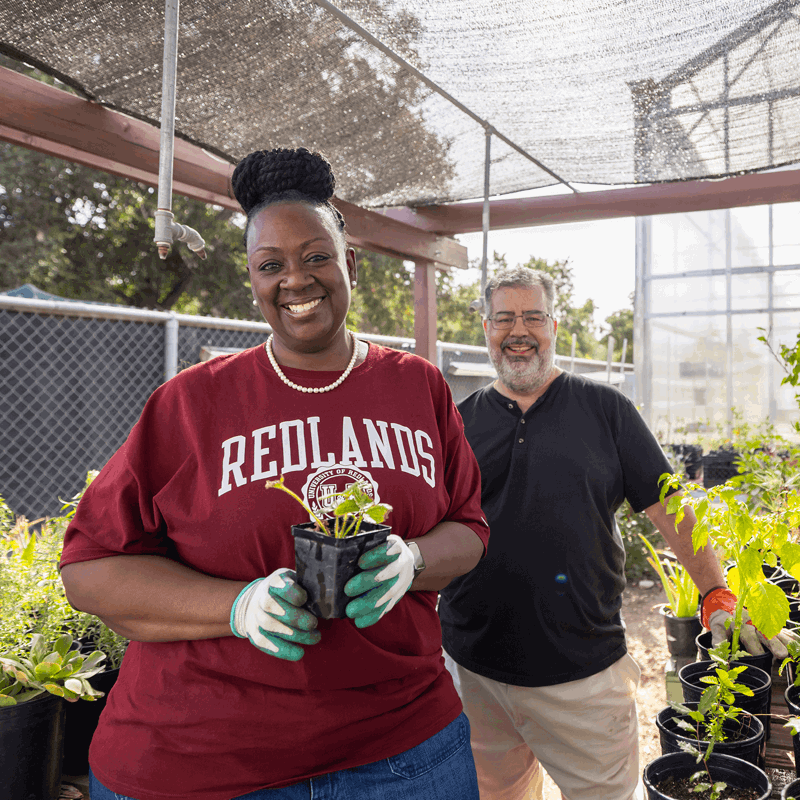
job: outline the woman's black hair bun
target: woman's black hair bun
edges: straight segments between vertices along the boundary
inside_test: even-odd
[[[296,149],[280,148],[253,152],[240,161],[234,171],[231,179],[234,195],[246,214],[272,196],[290,192],[297,192],[311,200],[324,203],[334,195],[335,179],[330,163],[319,153],[301,147]]]

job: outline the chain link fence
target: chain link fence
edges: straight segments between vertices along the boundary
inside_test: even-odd
[[[100,469],[125,440],[151,393],[177,371],[224,352],[234,352],[263,343],[271,329],[265,324],[66,301],[40,300],[0,295],[0,494],[15,513],[34,519],[59,513],[63,502],[80,491],[89,469]],[[485,347],[439,343],[438,364],[450,386],[456,403],[496,378]],[[621,369],[622,365],[558,358],[559,367],[582,372]],[[413,353],[414,339],[359,334],[360,338]]]

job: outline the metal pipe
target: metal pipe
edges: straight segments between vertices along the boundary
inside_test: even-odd
[[[570,368],[570,372],[574,373],[575,371],[576,343],[577,345],[577,333],[572,333],[571,345]]]
[[[488,278],[488,243],[490,224],[490,170],[491,142],[492,130],[488,127],[485,132],[485,156],[484,179],[484,199],[482,217],[483,245],[481,268],[481,290],[480,299],[482,312],[488,311],[483,307],[485,304],[485,291]]]
[[[165,328],[164,371],[164,380],[166,381],[177,375],[179,323],[176,315],[172,312],[166,321]]]
[[[179,0],[165,0],[165,10],[161,116],[158,196],[155,217],[155,240],[160,258],[165,259],[173,242],[172,227],[172,186],[176,92],[178,27],[179,11]]]
[[[487,129],[491,128],[491,125],[453,97],[443,89],[348,16],[327,0],[313,0],[315,4],[327,10],[344,24],[424,83],[435,92]],[[500,139],[533,163],[542,170],[577,194],[578,190],[515,143],[495,130],[494,132]]]
[[[628,342],[627,336],[623,340],[622,350],[621,357],[621,365],[620,370],[621,374],[625,375],[625,365],[627,352]]]
[[[188,246],[202,258],[206,259],[205,244],[197,230],[175,223],[172,211],[172,187],[174,152],[174,138],[176,95],[179,6],[180,0],[165,0],[165,24],[163,64],[160,147],[157,209],[155,213],[155,232],[154,239],[161,259],[166,259],[172,244],[175,240],[186,242]]]
[[[607,356],[606,365],[606,372],[607,382],[611,385],[611,379],[613,355],[615,341],[613,336],[609,335],[608,340]]]

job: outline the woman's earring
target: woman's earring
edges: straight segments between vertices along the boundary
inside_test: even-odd
[[[351,280],[351,285],[352,287],[356,287],[357,283],[357,281],[355,280]]]
[[[255,307],[257,304],[257,302],[254,298],[252,302]]]

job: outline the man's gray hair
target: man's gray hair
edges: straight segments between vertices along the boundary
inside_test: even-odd
[[[555,302],[555,285],[552,277],[543,271],[531,269],[527,267],[518,266],[503,269],[494,274],[488,281],[485,290],[485,312],[487,316],[492,312],[491,297],[497,289],[504,287],[515,287],[527,289],[540,287],[544,294],[548,313],[553,315]]]

